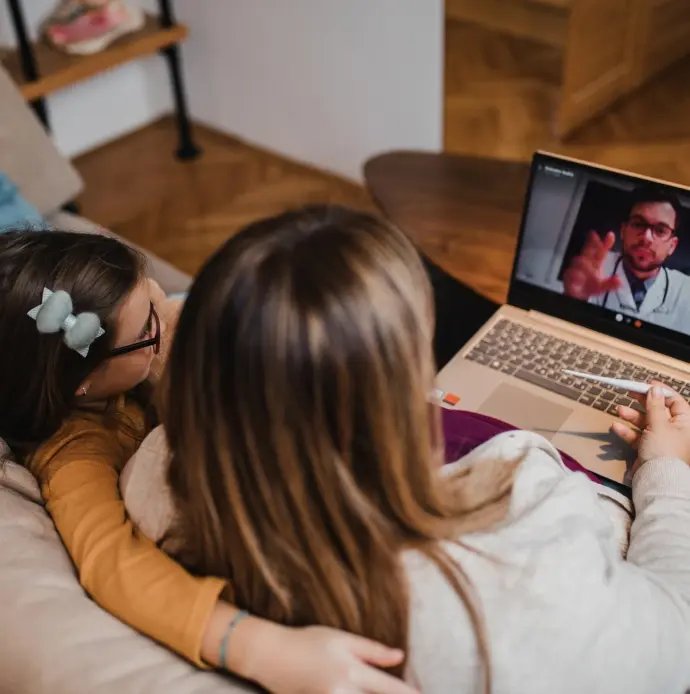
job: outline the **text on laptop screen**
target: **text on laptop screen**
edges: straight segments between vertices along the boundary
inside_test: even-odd
[[[535,155],[531,185],[528,197],[514,279],[591,305],[593,311],[610,314],[614,321],[638,327],[649,325],[690,336],[690,191],[543,155]]]

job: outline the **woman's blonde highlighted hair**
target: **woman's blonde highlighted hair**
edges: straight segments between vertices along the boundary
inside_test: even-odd
[[[179,558],[198,574],[228,577],[234,602],[255,614],[291,625],[321,624],[348,630],[403,649],[407,646],[408,594],[400,553],[415,548],[436,563],[464,601],[475,624],[489,686],[488,652],[477,603],[463,570],[446,552],[442,540],[456,540],[461,529],[478,529],[503,517],[513,474],[502,474],[477,484],[468,470],[442,482],[443,445],[438,414],[426,400],[436,373],[432,354],[433,308],[429,284],[418,254],[402,232],[370,215],[334,206],[315,206],[254,223],[229,240],[202,269],[187,300],[172,349],[166,381],[163,415],[172,454],[170,482],[178,508],[182,542]]]

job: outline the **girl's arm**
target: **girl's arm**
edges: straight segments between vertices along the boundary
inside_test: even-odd
[[[201,657],[201,645],[205,630],[225,583],[220,579],[194,577],[166,555],[136,529],[126,516],[124,505],[119,495],[117,466],[121,466],[124,451],[111,430],[81,422],[73,426],[55,445],[44,446],[28,463],[38,480],[46,506],[66,547],[78,570],[81,584],[95,601],[116,617],[199,665],[203,665]]]
[[[230,671],[259,684],[266,690],[275,694],[330,694],[334,692],[347,692],[351,694],[419,694],[413,687],[379,669],[393,667],[400,664],[404,657],[403,653],[362,637],[324,627],[288,628],[259,619],[249,617],[239,623],[228,642],[226,661]],[[202,646],[202,655],[210,661],[220,652],[228,625],[237,613],[237,608],[220,601],[210,620]]]
[[[221,579],[194,577],[143,536],[128,520],[118,488],[117,468],[129,457],[110,432],[99,426],[79,424],[53,445],[46,446],[27,463],[40,484],[45,504],[78,570],[81,584],[97,603],[124,622],[199,665],[219,666],[221,646],[226,643],[225,663],[231,672],[261,684],[265,689],[278,694],[324,694],[341,687],[356,694],[415,694],[409,686],[371,666],[392,667],[401,661],[403,654],[359,637],[324,628],[289,629],[251,616],[240,622],[227,641],[223,639],[238,609],[217,599],[225,584]]]

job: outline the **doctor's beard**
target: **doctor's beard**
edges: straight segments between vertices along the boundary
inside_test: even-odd
[[[652,249],[643,243],[637,243],[629,251],[624,254],[625,263],[635,274],[640,273],[646,276],[652,276],[659,272],[660,268],[664,265],[666,258],[660,260]]]

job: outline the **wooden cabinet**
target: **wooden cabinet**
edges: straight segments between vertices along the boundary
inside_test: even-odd
[[[611,105],[616,100],[632,91],[662,70],[690,52],[690,0],[575,0],[571,6],[564,60],[562,91],[557,116],[557,131],[560,136],[567,135]]]

